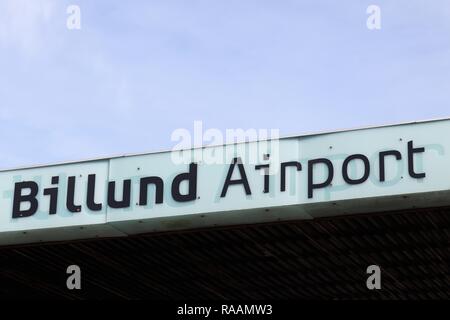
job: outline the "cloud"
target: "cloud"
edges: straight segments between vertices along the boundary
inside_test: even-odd
[[[55,11],[55,0],[36,0],[32,1],[22,0],[2,0],[0,3],[0,47],[17,50],[20,53],[27,56],[31,56],[39,50],[43,48],[43,40],[45,30],[48,26]]]

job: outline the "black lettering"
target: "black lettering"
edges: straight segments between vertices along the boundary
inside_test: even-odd
[[[43,194],[47,196],[47,195],[50,196],[49,214],[56,214],[57,212],[58,189],[57,187],[56,187],[52,188],[47,188],[43,190]],[[59,177],[57,176],[53,176],[51,180],[51,184],[56,186],[59,182]]]
[[[172,196],[175,201],[180,202],[185,202],[195,200],[197,197],[197,164],[191,163],[189,166],[189,172],[180,174],[175,177],[172,183],[171,190]],[[187,180],[189,184],[188,187],[188,193],[183,195],[180,191],[180,186],[182,181]]]
[[[75,181],[76,177],[75,176],[72,176],[68,177],[68,183],[67,192],[66,205],[67,209],[71,212],[80,212],[81,210],[81,205],[75,205],[74,203],[75,185]]]
[[[345,159],[342,168],[342,174],[345,182],[352,185],[364,183],[368,178],[370,174],[370,165],[369,160],[365,155],[359,154],[355,154],[350,156]],[[348,167],[349,163],[354,160],[359,160],[363,161],[364,165],[364,172],[363,176],[359,179],[351,179],[348,174]]]
[[[332,163],[330,160],[323,158],[318,158],[320,159],[316,159],[308,161],[308,198],[312,198],[314,189],[324,188],[325,187],[331,184],[334,174],[334,168]],[[320,183],[314,183],[313,180],[313,166],[320,163],[324,164],[327,166],[328,170],[328,176],[326,180],[324,182]]]
[[[247,177],[245,171],[244,167],[242,163],[241,158],[234,158],[231,164],[230,165],[224,185],[221,193],[221,197],[225,197],[229,186],[232,185],[243,184],[245,191],[246,195],[251,195],[251,192]],[[237,163],[239,171],[241,178],[239,179],[231,180],[232,174]]]
[[[112,208],[125,208],[130,206],[131,190],[131,179],[127,179],[123,181],[123,185],[122,200],[116,200],[115,197],[115,182],[113,181],[109,182],[108,185],[108,205]]]
[[[159,177],[154,176],[152,177],[147,177],[141,178],[140,183],[140,192],[139,205],[147,205],[147,201],[148,185],[150,184],[154,184],[155,186],[155,202],[156,204],[163,203],[163,180]]]
[[[28,217],[33,215],[37,212],[38,206],[38,201],[36,198],[38,191],[38,186],[36,182],[30,181],[21,182],[15,183],[14,193],[13,206],[12,218]],[[26,210],[21,210],[19,205],[23,202],[30,202],[30,208]],[[30,193],[27,195],[22,195],[22,189],[30,189]]]
[[[390,156],[395,156],[396,160],[401,160],[402,158],[401,154],[399,151],[395,150],[391,150],[382,152],[379,153],[380,175],[380,182],[384,182],[385,180],[385,157]]]
[[[94,174],[90,174],[89,176],[88,174],[87,193],[87,198],[86,203],[88,208],[93,211],[98,211],[102,210],[102,204],[100,203],[95,203],[95,191],[96,175]]]
[[[413,178],[420,179],[418,178],[423,178],[427,175],[424,173],[416,173],[414,170],[414,154],[417,153],[421,153],[425,151],[425,147],[415,148],[413,146],[413,141],[409,141],[408,144],[408,169],[409,175]]]
[[[281,163],[281,180],[280,191],[283,192],[286,190],[286,168],[291,166],[295,166],[298,172],[302,170],[302,167],[300,163],[296,161],[292,161],[290,162],[285,162]]]
[[[262,165],[257,165],[255,166],[255,170],[259,170],[263,169],[264,171],[264,186],[263,193],[268,193],[269,191],[269,164],[266,164]]]

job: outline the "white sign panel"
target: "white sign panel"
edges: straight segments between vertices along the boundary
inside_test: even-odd
[[[449,204],[450,182],[450,120],[436,121],[286,138],[278,140],[131,156],[36,168],[0,172],[0,242],[7,243],[68,239],[96,236],[114,236],[145,232],[292,219],[308,219],[330,215],[401,209]]]

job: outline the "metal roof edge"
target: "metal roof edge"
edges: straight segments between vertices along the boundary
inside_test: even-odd
[[[307,137],[330,134],[345,132],[358,131],[370,129],[382,128],[407,125],[416,124],[420,124],[434,122],[446,121],[450,120],[450,117],[443,117],[441,118],[435,118],[424,120],[409,121],[379,125],[371,125],[352,128],[345,129],[329,130],[282,136],[279,140],[298,138]],[[175,151],[171,149],[164,149],[166,150],[157,151],[134,153],[129,153],[83,159],[40,164],[29,166],[22,166],[4,169],[0,169],[0,173],[12,171],[55,166],[89,162],[101,161],[120,158],[164,153]],[[236,143],[213,144],[206,146],[194,147],[187,149],[181,149],[176,151],[194,150],[202,148],[215,147],[254,142],[261,141],[265,141],[267,140],[260,139],[262,140],[253,140]],[[268,138],[267,141],[275,140],[271,138]]]

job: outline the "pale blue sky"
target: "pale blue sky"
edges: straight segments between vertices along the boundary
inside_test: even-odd
[[[206,128],[280,129],[282,135],[418,120],[450,116],[450,0],[384,0],[372,1],[358,0],[258,1],[254,0],[114,1],[0,0],[0,129],[1,139],[0,168],[37,164],[171,148],[174,144],[169,137],[176,128],[192,129],[194,120],[202,120]],[[366,10],[369,4],[380,5],[382,30],[371,31],[366,28]],[[68,30],[66,9],[71,3],[81,7],[81,30]]]

